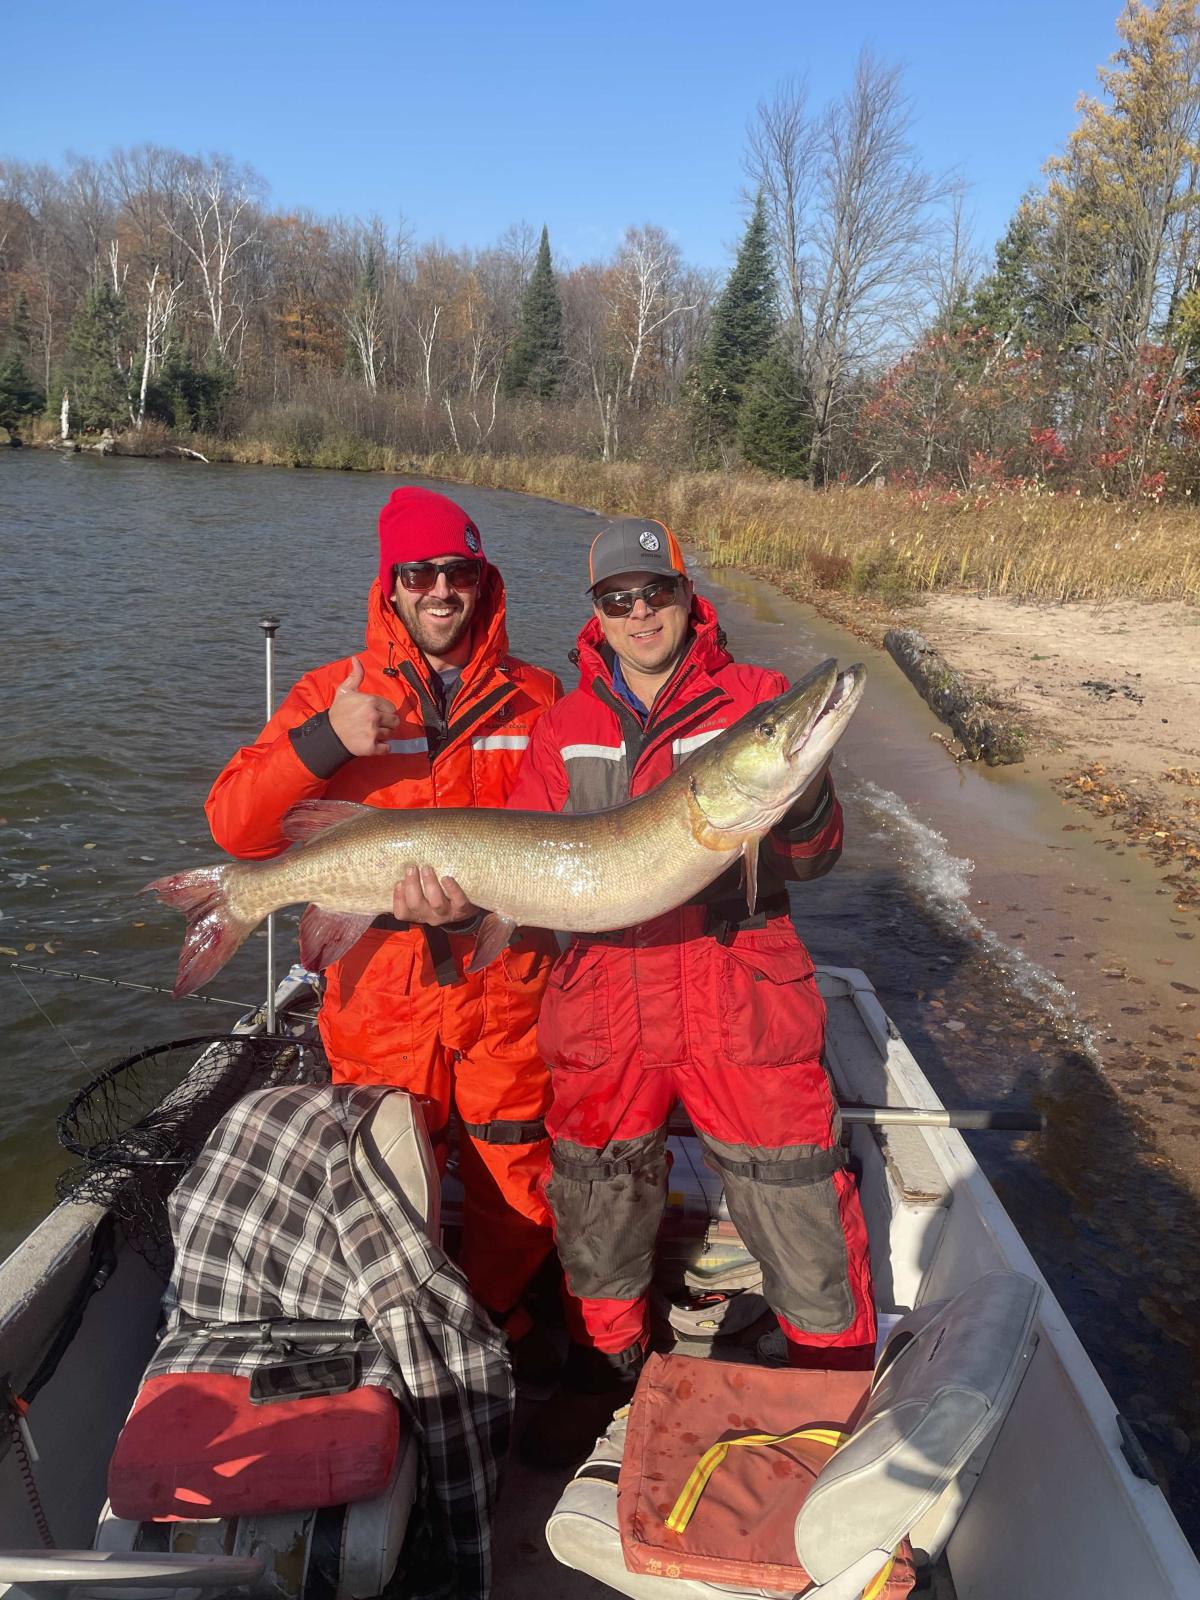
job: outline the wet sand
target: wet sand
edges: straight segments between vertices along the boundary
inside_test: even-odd
[[[969,886],[947,885],[947,914],[976,924],[963,930],[1042,995],[1060,1035],[1081,1046],[1144,1129],[1147,1149],[1170,1164],[1194,1195],[1200,1194],[1200,834],[1200,613],[1184,606],[1036,607],[947,595],[891,618],[862,612],[825,621],[830,654],[862,653],[871,673],[871,704],[860,711],[843,744],[856,772],[900,796],[918,821],[936,830],[969,878]],[[945,748],[945,730],[881,647],[885,628],[917,626],[954,667],[1027,717],[1032,733],[1028,760],[995,770],[954,761]],[[755,578],[720,570],[713,577],[773,628],[810,612]],[[1112,695],[1083,687],[1088,681],[1116,688]]]
[[[938,595],[921,605],[909,618],[953,664],[1013,712],[1032,732],[1034,749],[1048,775],[1093,814],[1105,817],[1162,869],[1180,909],[1192,909],[1200,899],[1200,610],[1181,604],[1112,603],[1101,608],[1077,605],[1038,606],[976,596]]]

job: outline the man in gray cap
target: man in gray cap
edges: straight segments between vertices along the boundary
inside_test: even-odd
[[[821,1057],[825,1016],[810,957],[791,923],[785,882],[816,878],[831,869],[842,848],[842,814],[828,774],[822,772],[762,844],[758,868],[758,909],[748,916],[736,864],[688,905],[623,932],[575,938],[552,970],[539,1021],[538,1046],[552,1073],[551,1166],[546,1189],[567,1281],[580,1313],[564,1375],[564,1389],[577,1403],[548,1407],[524,1441],[529,1458],[559,1467],[583,1454],[636,1380],[649,1339],[648,1300],[655,1240],[667,1193],[666,1127],[675,1102],[682,1102],[725,1186],[730,1215],[764,1272],[764,1289],[796,1365],[870,1368],[874,1358],[875,1324],[866,1231],[855,1183],[840,1158],[834,1097]],[[588,583],[593,612],[577,640],[581,683],[538,721],[507,804],[522,809],[580,812],[624,803],[661,783],[688,753],[788,686],[782,674],[733,661],[712,605],[694,593],[678,543],[661,522],[624,517],[604,525],[590,548]]]

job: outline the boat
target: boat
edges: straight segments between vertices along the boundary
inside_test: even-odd
[[[827,1007],[826,1060],[843,1107],[906,1108],[896,1122],[876,1116],[850,1122],[850,1155],[859,1173],[882,1323],[908,1318],[1000,1278],[1030,1286],[1028,1319],[1002,1424],[917,1529],[932,1559],[925,1579],[937,1600],[1078,1600],[1107,1592],[1152,1600],[1198,1600],[1200,1568],[1143,1453],[964,1139],[957,1130],[861,970],[823,966],[817,976]],[[106,1471],[160,1328],[162,1276],[112,1223],[104,1203],[73,1200],[60,1203],[0,1268],[0,1367],[11,1400],[52,1367],[26,1411],[10,1406],[7,1439],[0,1439],[0,1590],[38,1597],[53,1589],[190,1596],[244,1587],[285,1600],[404,1594],[389,1575],[344,1548],[339,1573],[309,1561],[317,1518],[298,1516],[281,1531],[236,1532],[223,1524],[178,1522],[149,1540],[106,1507]],[[570,1562],[571,1538],[546,1543],[546,1524],[560,1530],[572,1490],[566,1476],[530,1472],[513,1461],[499,1508],[494,1540],[494,1600],[524,1600],[533,1588],[565,1600],[598,1600],[613,1590]],[[673,1165],[663,1253],[679,1257],[681,1239],[699,1239],[705,1249],[737,1249],[722,1233],[721,1195],[685,1126],[672,1128]],[[311,1030],[313,993],[295,970],[277,997],[278,1027],[301,1049]],[[735,1346],[732,1320],[705,1346],[703,1319],[683,1308],[684,1349],[754,1360],[754,1341]],[[658,1579],[616,1591],[639,1595],[766,1593]],[[266,1017],[257,1014],[238,1025],[243,1037],[261,1037]],[[390,1485],[394,1505],[413,1492],[411,1475]],[[58,1549],[39,1548],[39,1527],[51,1529]],[[444,1196],[444,1219],[454,1220],[453,1184]]]

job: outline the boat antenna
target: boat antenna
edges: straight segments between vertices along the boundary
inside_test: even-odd
[[[259,621],[264,635],[265,649],[265,690],[266,718],[269,723],[274,713],[275,692],[274,671],[274,659],[275,637],[280,625],[280,618],[265,613]],[[266,1032],[273,1035],[276,1031],[275,934],[275,915],[272,911],[266,918],[266,943],[267,987],[265,1017]]]

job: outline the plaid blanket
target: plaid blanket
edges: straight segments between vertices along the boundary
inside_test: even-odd
[[[269,1318],[366,1319],[374,1338],[363,1350],[363,1383],[385,1386],[397,1396],[418,1438],[424,1467],[421,1501],[427,1568],[412,1577],[415,1600],[486,1600],[491,1582],[490,1529],[511,1427],[514,1390],[504,1340],[473,1301],[462,1275],[385,1185],[367,1177],[368,1164],[350,1160],[359,1123],[387,1090],[374,1086],[278,1087],[246,1096],[221,1122],[169,1201],[177,1261],[167,1293],[168,1326],[146,1375],[193,1370],[247,1375],[277,1357],[195,1331],[195,1322],[245,1322]]]

